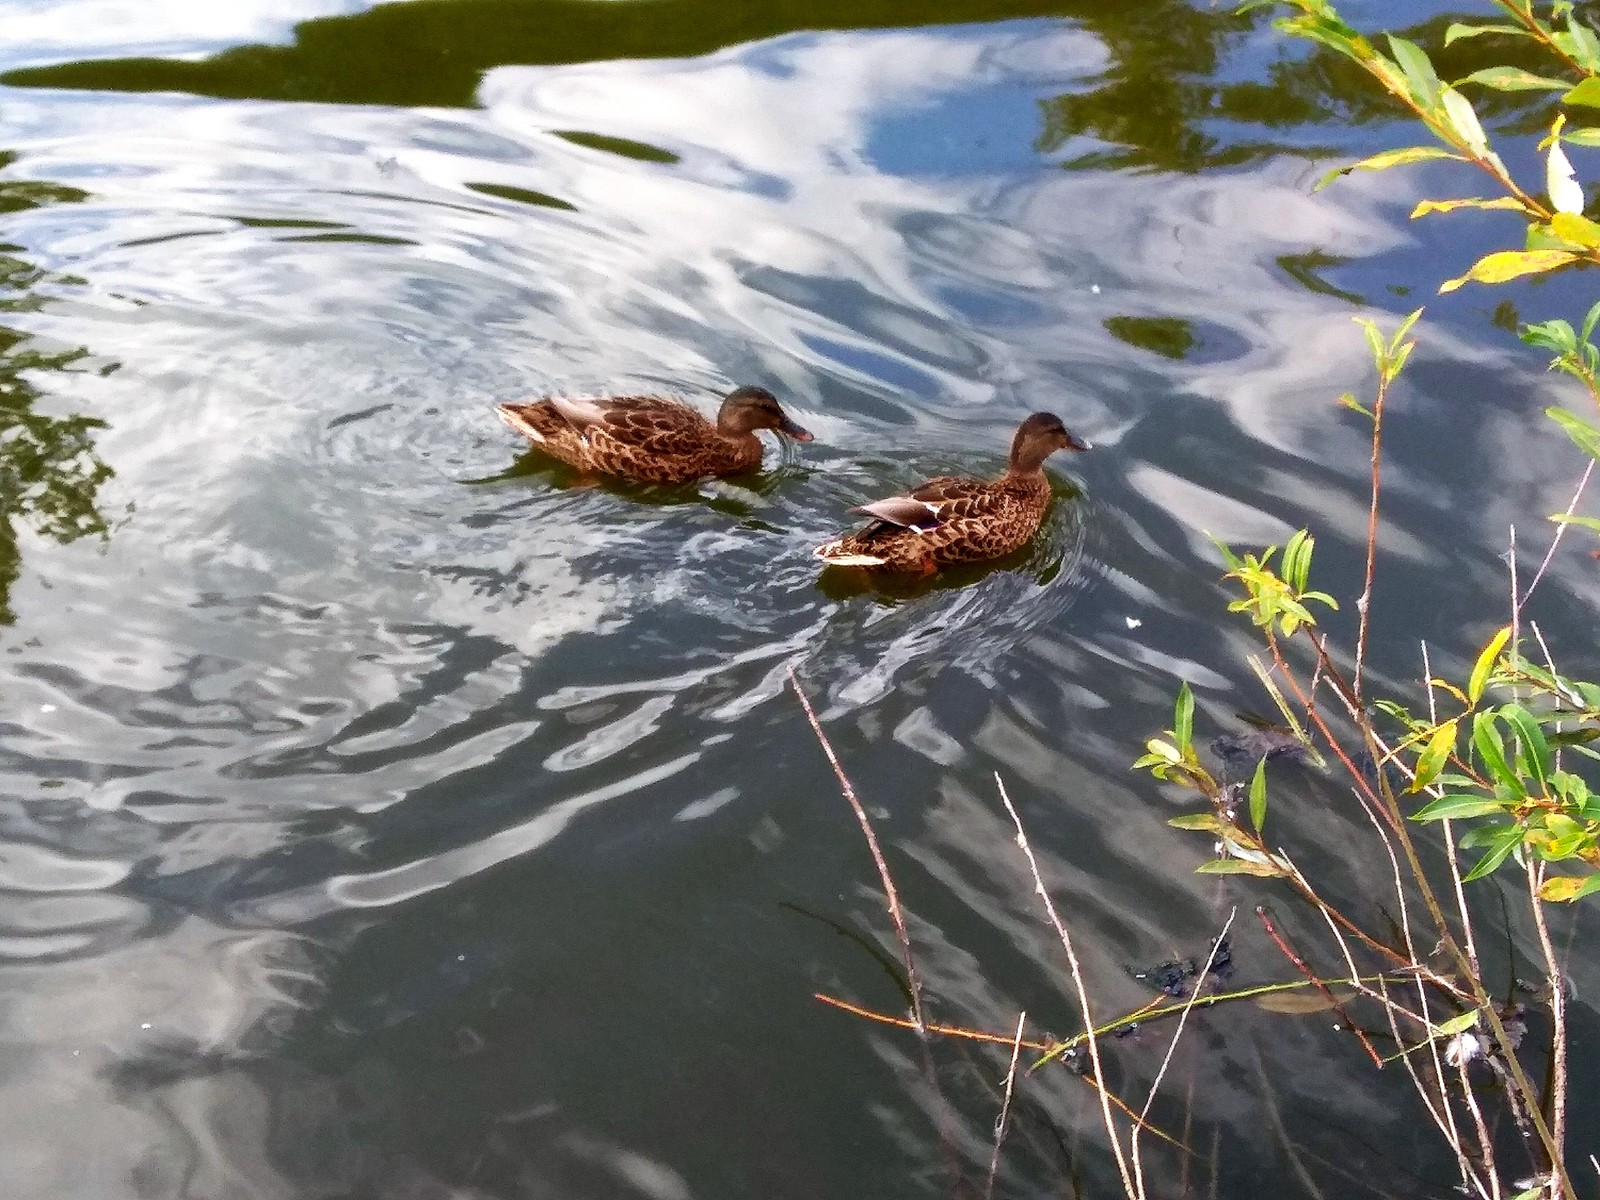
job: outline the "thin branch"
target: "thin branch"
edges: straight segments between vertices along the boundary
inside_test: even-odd
[[[1196,983],[1184,1007],[1157,1074],[1152,1082],[1140,1115],[1140,1124],[1136,1125],[1130,1136],[1130,1151],[1133,1162],[1135,1178],[1140,1194],[1144,1194],[1144,1182],[1142,1156],[1139,1141],[1140,1128],[1147,1119],[1161,1083],[1164,1078],[1183,1032],[1187,1019],[1199,995],[1200,987],[1208,977],[1218,952],[1231,927],[1238,911],[1235,905],[1217,938],[1212,943],[1205,965],[1196,978]]]
[[[1007,1128],[1014,1084],[1019,1060],[1026,1015],[1024,1010],[1019,1015],[1010,1062],[1005,1080],[1004,1097],[995,1130],[995,1136],[985,1193],[986,1200],[993,1200],[995,1184],[999,1165],[1001,1150]]]
[[[1381,1069],[1383,1065],[1382,1059],[1361,1027],[1350,1018],[1342,1003],[1337,997],[1315,973],[1276,927],[1264,906],[1258,906],[1255,911],[1269,937],[1281,952],[1302,975],[1316,987],[1347,1027],[1355,1033],[1376,1066]]]
[[[1518,611],[1525,606],[1542,579],[1551,563],[1568,526],[1568,522],[1558,522],[1556,531],[1549,547],[1532,581],[1516,606]],[[1597,461],[1591,458],[1587,463],[1571,500],[1562,515],[1570,517],[1575,510],[1590,480]]]
[[[1566,1025],[1565,984],[1561,967],[1550,938],[1539,889],[1545,874],[1544,863],[1536,865],[1530,854],[1527,865],[1527,876],[1531,909],[1542,953],[1545,957],[1551,991],[1552,1043],[1551,1079],[1550,1092],[1544,1097],[1556,1156],[1564,1154],[1565,1141],[1568,1037]]]
[[[1009,796],[1002,778],[997,772],[995,777],[1001,799],[1017,830],[1017,841],[1027,860],[1034,880],[1036,891],[1065,951],[1087,1032],[1090,1056],[1094,1078],[1100,1098],[1104,1125],[1111,1143],[1125,1195],[1132,1200],[1143,1200],[1143,1193],[1136,1189],[1111,1113],[1099,1048],[1099,1039],[1095,1034],[1088,994],[1071,938],[1050,897],[1020,818]]]
[[[1375,556],[1378,533],[1379,507],[1381,484],[1381,435],[1384,406],[1389,382],[1386,372],[1381,369],[1372,414],[1371,479],[1363,592],[1357,601],[1358,629],[1354,668],[1353,692],[1358,699],[1361,695],[1363,670],[1366,652],[1375,569]]]
[[[918,1031],[926,1038],[927,1027],[922,1003],[920,981],[915,965],[911,940],[895,886],[871,822],[841,764],[791,666],[788,671],[789,681],[836,777],[843,795],[853,810],[867,842],[885,892],[887,904],[901,948],[913,1016]]]

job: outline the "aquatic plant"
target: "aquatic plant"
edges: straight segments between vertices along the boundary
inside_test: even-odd
[[[1217,855],[1200,870],[1281,879],[1324,917],[1337,949],[1337,985],[1380,1008],[1419,1097],[1457,1159],[1463,1192],[1488,1199],[1516,1191],[1518,1198],[1575,1197],[1565,1146],[1569,1054],[1564,967],[1550,936],[1546,905],[1576,901],[1600,888],[1600,798],[1591,765],[1600,733],[1600,685],[1562,673],[1539,627],[1522,615],[1571,525],[1600,530],[1600,520],[1574,515],[1600,455],[1600,428],[1562,407],[1545,410],[1589,460],[1537,572],[1525,588],[1517,578],[1513,532],[1509,622],[1484,643],[1466,679],[1435,677],[1424,646],[1423,707],[1371,696],[1364,680],[1380,524],[1384,408],[1388,393],[1413,350],[1418,309],[1388,337],[1364,320],[1378,381],[1371,405],[1341,398],[1371,422],[1371,489],[1364,572],[1353,648],[1340,649],[1318,624],[1318,606],[1333,606],[1332,596],[1308,589],[1314,541],[1303,529],[1283,547],[1242,555],[1220,545],[1228,574],[1243,595],[1229,607],[1248,616],[1265,641],[1265,661],[1251,661],[1296,738],[1321,744],[1336,759],[1392,865],[1399,916],[1382,929],[1367,928],[1327,899],[1287,852],[1265,836],[1270,797],[1265,756],[1248,784],[1219,781],[1201,761],[1194,742],[1194,700],[1186,685],[1178,693],[1172,728],[1149,742],[1136,766],[1199,793],[1208,807],[1171,823],[1214,837]],[[1353,170],[1381,170],[1441,158],[1471,164],[1488,176],[1497,194],[1420,201],[1412,217],[1476,208],[1516,212],[1526,224],[1523,246],[1486,253],[1438,290],[1507,281],[1600,262],[1600,225],[1584,215],[1585,195],[1563,146],[1600,147],[1600,130],[1573,121],[1600,104],[1600,39],[1563,0],[1541,17],[1529,0],[1493,0],[1508,22],[1448,27],[1443,42],[1494,37],[1532,43],[1551,61],[1549,76],[1511,65],[1488,66],[1447,84],[1422,46],[1390,35],[1387,55],[1347,24],[1326,0],[1282,0],[1291,11],[1275,24],[1355,61],[1433,135],[1433,143],[1386,151],[1328,173],[1320,187]],[[1520,1057],[1526,1028],[1521,1007],[1496,996],[1478,953],[1481,896],[1469,884],[1512,867],[1522,873],[1535,945],[1528,950],[1547,975],[1536,999],[1550,1016],[1546,1077],[1536,1085]],[[1463,89],[1469,87],[1556,95],[1542,150],[1544,189],[1513,177]],[[1551,366],[1579,381],[1600,408],[1600,352],[1591,340],[1600,317],[1597,303],[1577,327],[1559,318],[1522,327],[1522,340],[1555,354]],[[1531,1160],[1531,1174],[1505,1163],[1466,1068],[1477,1059],[1489,1065]],[[1362,982],[1358,962],[1366,956],[1414,976],[1404,992]],[[1307,979],[1336,982],[1282,947]],[[1382,1063],[1359,1024],[1346,1023]]]

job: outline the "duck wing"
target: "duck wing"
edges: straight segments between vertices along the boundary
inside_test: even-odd
[[[952,476],[930,479],[907,493],[878,500],[852,510],[887,524],[926,533],[950,521],[980,515],[995,503],[993,486],[976,479]]]
[[[644,396],[598,399],[551,398],[550,405],[588,441],[593,442],[597,435],[625,447],[636,448],[655,454],[683,453],[703,447],[714,430],[708,421],[690,406],[662,397]]]

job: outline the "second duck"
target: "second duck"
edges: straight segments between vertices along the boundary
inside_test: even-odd
[[[906,494],[886,498],[852,509],[873,519],[866,527],[817,547],[814,555],[828,564],[929,575],[944,565],[1001,557],[1023,547],[1036,533],[1049,505],[1052,490],[1042,468],[1045,459],[1058,450],[1087,451],[1091,444],[1073,435],[1055,414],[1039,412],[1023,420],[1013,440],[1007,470],[994,481],[949,475],[928,480]]]

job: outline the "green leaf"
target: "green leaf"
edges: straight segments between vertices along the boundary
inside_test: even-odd
[[[1439,293],[1447,293],[1457,289],[1467,282],[1502,283],[1525,275],[1548,272],[1578,260],[1578,255],[1566,250],[1545,249],[1528,251],[1502,251],[1489,254],[1479,259],[1465,275],[1448,281],[1440,286]]]
[[[1472,153],[1479,156],[1486,154],[1489,148],[1487,136],[1471,103],[1465,96],[1449,86],[1444,86],[1441,91],[1442,105],[1451,128]]]
[[[1320,190],[1341,176],[1355,170],[1377,171],[1421,161],[1440,159],[1453,159],[1459,161],[1469,161],[1462,155],[1434,146],[1416,146],[1407,148],[1385,151],[1345,166],[1336,168],[1328,172],[1318,181],[1313,190]]]
[[[1500,831],[1485,854],[1464,877],[1464,881],[1473,881],[1490,873],[1499,867],[1522,842],[1522,831],[1519,826],[1511,825]]]
[[[1458,40],[1495,33],[1525,37],[1530,36],[1526,30],[1512,25],[1468,25],[1461,23],[1452,23],[1446,30],[1443,44],[1447,46]]]
[[[1188,752],[1192,745],[1193,718],[1194,712],[1194,698],[1187,681],[1183,681],[1177,694],[1174,713],[1174,733],[1178,748],[1182,751]]]
[[[1473,718],[1473,741],[1485,768],[1496,782],[1512,789],[1519,795],[1525,794],[1521,782],[1509,766],[1497,728],[1497,720],[1494,714],[1479,712]]]
[[[1572,86],[1568,81],[1537,75],[1522,69],[1508,66],[1496,66],[1476,71],[1457,81],[1457,85],[1468,83],[1475,83],[1500,91],[1557,90],[1566,91]]]
[[[1264,757],[1258,761],[1249,792],[1249,808],[1252,823],[1259,834],[1263,831],[1267,805],[1266,775],[1265,770],[1267,759]]]
[[[1591,77],[1583,80],[1566,92],[1561,98],[1562,104],[1600,107],[1600,78]]]
[[[1435,1038],[1448,1038],[1472,1028],[1478,1023],[1478,1012],[1474,1009],[1459,1014],[1433,1027],[1432,1033]]]
[[[1559,524],[1569,524],[1584,527],[1600,534],[1600,519],[1566,513],[1558,513],[1550,515],[1549,520]]]
[[[1466,208],[1486,210],[1498,210],[1523,211],[1522,203],[1508,196],[1493,198],[1465,198],[1441,200],[1423,200],[1418,202],[1409,216],[1413,219],[1436,212],[1448,212]]]
[[[1412,96],[1420,106],[1432,112],[1441,108],[1441,84],[1431,61],[1424,50],[1412,41],[1390,34],[1387,39],[1397,64],[1404,75]]]
[[[1167,824],[1172,827],[1186,830],[1219,833],[1227,826],[1215,813],[1209,812],[1202,813],[1184,814],[1168,819]]]
[[[1582,341],[1588,342],[1593,334],[1596,324],[1600,322],[1600,301],[1591,307],[1586,316],[1579,336]]]
[[[1217,874],[1242,874],[1268,878],[1280,877],[1284,872],[1268,863],[1260,863],[1233,858],[1224,858],[1207,861],[1196,868],[1196,873]]]
[[[1543,731],[1531,713],[1519,704],[1507,703],[1499,709],[1499,716],[1514,728],[1519,742],[1518,761],[1524,770],[1535,779],[1541,792],[1547,790],[1551,756],[1551,752]]]
[[[1504,647],[1511,634],[1511,626],[1506,626],[1497,632],[1480,654],[1475,664],[1468,683],[1467,694],[1471,704],[1476,705],[1482,695],[1484,688],[1501,651]]]
[[[1433,733],[1417,762],[1415,779],[1407,790],[1413,792],[1420,791],[1431,783],[1440,773],[1454,748],[1457,736],[1457,720],[1451,720],[1440,725]]]
[[[1582,450],[1591,457],[1600,460],[1600,431],[1564,409],[1553,406],[1545,408],[1545,414],[1563,428],[1572,441]]]
[[[1506,803],[1493,798],[1471,794],[1457,794],[1445,796],[1424,806],[1411,816],[1411,820],[1421,822],[1482,816],[1506,811]]]
[[[1563,132],[1561,139],[1569,144],[1591,148],[1600,147],[1600,127],[1584,127],[1571,129]]]

